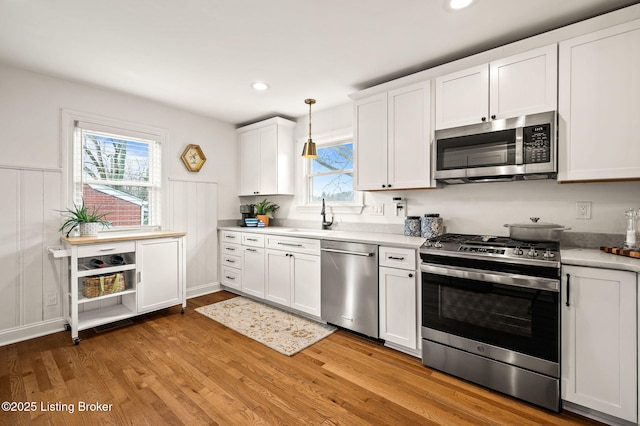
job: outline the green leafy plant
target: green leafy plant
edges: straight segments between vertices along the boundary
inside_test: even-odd
[[[65,233],[66,231],[66,236],[68,237],[72,230],[82,223],[98,223],[106,227],[110,227],[111,223],[106,220],[107,213],[100,213],[97,207],[89,209],[85,204],[83,199],[79,207],[75,202],[73,208],[68,208],[60,213],[67,219],[60,228],[59,231]]]
[[[264,200],[256,204],[255,205],[255,210],[257,215],[267,215],[271,217],[280,207],[278,204],[267,201],[265,198]]]

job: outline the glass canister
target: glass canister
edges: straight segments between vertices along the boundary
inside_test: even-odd
[[[409,216],[405,219],[404,228],[404,236],[411,236],[420,237],[421,231],[421,223],[420,216]]]
[[[439,217],[439,214],[425,214],[421,220],[421,236],[425,238],[432,238],[443,234],[443,219]]]
[[[639,247],[638,240],[638,219],[640,216],[640,210],[631,208],[626,211],[625,215],[627,218],[627,228],[625,236],[625,248],[634,249]]]

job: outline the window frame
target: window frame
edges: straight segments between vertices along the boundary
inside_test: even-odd
[[[64,179],[67,183],[63,190],[63,199],[67,201],[67,207],[81,201],[82,187],[82,177],[81,162],[76,156],[82,152],[82,147],[77,148],[76,143],[78,139],[79,127],[75,124],[80,123],[87,126],[87,130],[108,133],[126,138],[141,139],[156,142],[159,158],[157,171],[160,175],[158,179],[158,184],[153,191],[156,199],[153,205],[149,207],[149,212],[155,219],[150,225],[118,226],[103,229],[103,232],[146,231],[162,229],[162,223],[164,207],[163,192],[166,180],[163,160],[163,149],[166,145],[167,135],[166,130],[150,126],[68,110],[62,110],[62,135],[65,142],[63,145],[62,166],[63,171],[66,175]]]
[[[317,213],[322,203],[312,201],[311,191],[312,173],[311,175],[313,159],[307,159],[303,158],[302,177],[302,204],[297,207],[304,212],[310,212]],[[355,150],[355,144],[353,136],[353,132],[349,129],[348,129],[312,136],[312,138],[316,144],[318,149],[348,143],[352,143]],[[326,206],[331,208],[331,213],[361,214],[363,207],[363,193],[356,190],[354,185],[354,200],[349,202],[331,201],[326,201]],[[298,139],[301,144],[307,141],[308,137]],[[355,184],[355,161],[353,165],[354,182]]]

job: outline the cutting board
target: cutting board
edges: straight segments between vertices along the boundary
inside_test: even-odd
[[[602,250],[607,253],[610,253],[629,257],[636,258],[640,258],[640,250],[638,249],[629,249],[614,247],[604,246],[599,248]]]

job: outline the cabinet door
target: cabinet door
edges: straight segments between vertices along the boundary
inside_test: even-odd
[[[320,317],[321,291],[320,281],[321,269],[320,256],[295,253],[291,254],[292,264],[291,307],[298,310],[315,316]]]
[[[259,130],[260,157],[259,160],[259,185],[258,192],[261,194],[278,194],[278,129],[276,124],[272,124],[260,129]]]
[[[265,295],[264,289],[265,273],[265,250],[261,248],[247,247],[243,247],[243,262],[242,291],[250,295],[264,299]]]
[[[637,142],[640,131],[640,121],[638,117],[638,102],[640,92],[640,19],[560,43],[559,76],[559,161],[558,180],[573,181],[640,178],[640,146]]]
[[[141,240],[137,242],[137,262],[140,274],[140,281],[138,285],[138,313],[150,311],[183,303],[184,299],[183,238],[172,238],[170,239],[159,239]]]
[[[354,184],[356,190],[373,190],[386,188],[388,182],[387,173],[387,133],[388,129],[387,120],[387,93],[356,101],[354,105],[355,123],[354,137],[355,141],[354,154],[355,179]]]
[[[238,154],[240,161],[240,195],[254,195],[259,191],[260,157],[260,147],[259,134],[257,130],[253,130],[239,134],[239,150]]]
[[[557,44],[537,49],[490,63],[490,102],[489,115],[491,119],[501,119],[515,117],[523,115],[557,110]]]
[[[588,408],[633,422],[637,422],[637,359],[636,274],[631,272],[580,267],[564,266],[562,280],[562,366],[562,398]]]
[[[430,81],[429,81],[388,92],[388,184],[393,188],[399,189],[424,188],[433,186],[431,180],[431,151],[430,146],[431,134]]]
[[[266,266],[265,289],[265,298],[269,300],[285,306],[290,306],[291,284],[291,253],[278,250],[266,249]]]
[[[382,267],[379,269],[380,331],[380,338],[411,349],[417,349],[417,327],[418,321],[416,313],[417,294],[416,279],[416,272]]]
[[[477,123],[489,120],[488,112],[489,104],[489,65],[482,65],[436,78],[436,101],[435,112],[436,116],[435,129],[441,129]]]

